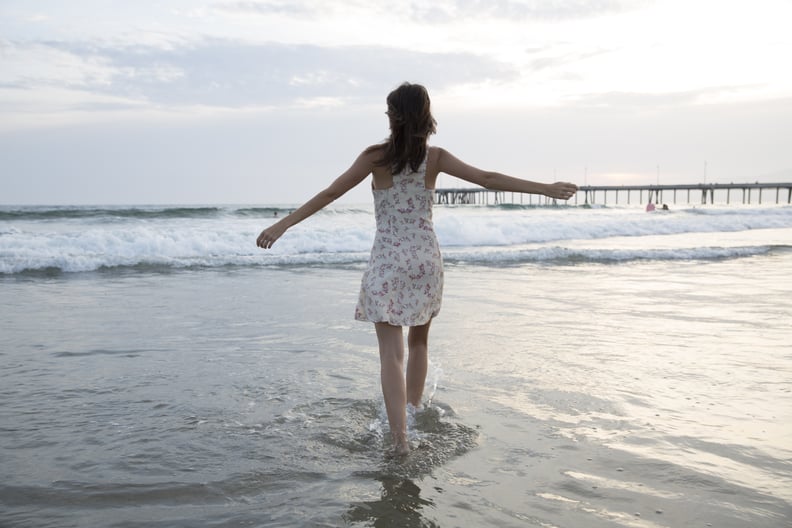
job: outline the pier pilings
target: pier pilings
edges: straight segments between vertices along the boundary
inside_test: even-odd
[[[685,203],[691,204],[691,190],[694,198],[698,194],[701,205],[714,204],[716,191],[725,191],[725,204],[732,204],[732,190],[741,190],[741,204],[752,204],[752,191],[755,190],[758,204],[763,204],[763,191],[775,190],[773,204],[792,204],[792,183],[756,183],[727,183],[659,185],[589,186],[581,186],[571,203],[592,205],[597,203],[608,204],[609,200],[618,205],[621,197],[626,197],[626,204],[631,204],[634,193],[638,193],[639,204],[648,202],[661,203],[667,202],[664,196],[670,195],[670,203],[677,204],[678,194],[682,195],[684,190]],[[523,205],[552,205],[556,200],[537,195],[498,191],[481,188],[448,188],[435,190],[434,199],[436,204],[457,205],[469,204],[478,205],[518,204]],[[644,193],[648,194],[644,201]]]

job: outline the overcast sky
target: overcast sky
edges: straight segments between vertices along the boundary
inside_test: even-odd
[[[592,184],[792,181],[792,41],[790,0],[443,0],[439,1],[227,0],[0,0],[0,204],[101,204],[296,203],[304,201],[346,169],[363,148],[388,136],[384,97],[403,81],[420,82],[429,88],[439,131],[432,141],[474,165],[540,181],[561,180]],[[348,202],[369,202],[369,188],[365,183],[341,200]],[[439,185],[458,186],[458,182],[445,175]]]

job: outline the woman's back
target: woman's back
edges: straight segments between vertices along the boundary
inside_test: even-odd
[[[414,230],[427,231],[432,231],[432,210],[434,190],[426,188],[426,159],[415,172],[407,166],[401,173],[391,176],[390,186],[383,188],[372,188],[377,226],[377,237],[382,233],[388,233],[395,236],[415,236]]]
[[[362,280],[359,300],[355,313],[355,319],[403,326],[418,326],[426,323],[439,313],[441,303],[443,282],[443,266],[438,242],[433,229],[432,214],[433,190],[426,187],[426,159],[415,172],[408,165],[402,172],[391,177],[391,186],[381,189],[373,188],[377,229],[368,267]]]

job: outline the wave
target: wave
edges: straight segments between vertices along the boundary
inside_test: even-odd
[[[239,266],[362,266],[367,261],[376,228],[371,208],[328,208],[290,230],[271,250],[265,252],[255,247],[256,234],[286,208],[217,206],[162,208],[3,208],[0,226],[0,274],[77,272],[120,269],[150,270]],[[435,228],[447,262],[492,265],[530,263],[625,262],[643,260],[717,259],[755,256],[784,250],[792,232],[792,207],[749,209],[712,209],[654,214],[627,208],[526,208],[465,206],[435,209]]]
[[[760,246],[675,248],[653,249],[576,249],[556,247],[507,251],[452,251],[445,255],[445,262],[460,264],[490,264],[513,265],[529,263],[569,264],[588,263],[622,263],[640,261],[687,261],[720,260],[758,256],[774,253],[792,252],[792,246],[776,245]]]
[[[67,273],[105,271],[164,272],[177,270],[196,269],[291,267],[299,268],[314,267],[352,268],[362,269],[368,260],[369,252],[312,253],[272,255],[263,252],[256,254],[197,255],[176,256],[161,254],[150,254],[130,256],[115,254],[50,255],[33,258],[0,258],[0,275],[41,273],[48,275]],[[792,246],[782,245],[767,246],[711,247],[664,249],[576,249],[561,247],[547,247],[531,249],[487,248],[450,249],[444,252],[444,261],[449,265],[509,266],[528,264],[576,265],[586,263],[615,264],[643,261],[692,261],[723,260],[792,252]]]
[[[282,205],[252,206],[150,206],[20,206],[0,206],[0,222],[27,221],[87,220],[138,219],[208,219],[230,217],[267,219],[284,215],[294,210],[295,206]],[[460,212],[476,215],[511,214],[530,214],[550,211],[571,212],[611,210],[635,212],[641,208],[600,205],[559,205],[555,206],[505,203],[489,205],[437,205],[434,210]],[[775,215],[790,216],[792,207],[767,205],[759,209],[736,206],[722,208],[714,207],[689,207],[677,209],[670,213],[657,211],[654,216],[672,216],[676,213],[683,213],[700,217],[755,217],[760,210],[761,216],[770,217]],[[371,206],[327,207],[320,215],[372,214]],[[648,219],[654,215],[646,215]]]
[[[229,208],[213,206],[177,207],[164,206],[160,207],[145,206],[135,207],[107,207],[103,208],[89,207],[44,207],[0,208],[0,221],[46,221],[96,219],[104,220],[117,219],[188,219],[215,218],[225,216],[255,217],[264,218],[272,217],[290,212],[294,208],[269,206],[265,207],[251,207]]]

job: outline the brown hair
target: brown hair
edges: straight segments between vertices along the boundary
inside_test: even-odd
[[[436,132],[436,122],[430,111],[430,100],[427,90],[420,84],[404,83],[388,95],[387,100],[391,134],[385,143],[376,148],[382,148],[382,157],[375,163],[379,166],[391,167],[392,174],[397,174],[403,171],[408,165],[413,171],[417,171],[426,156],[428,136]]]

